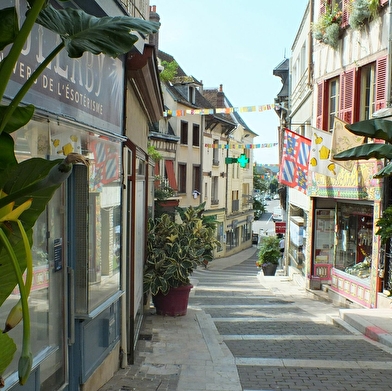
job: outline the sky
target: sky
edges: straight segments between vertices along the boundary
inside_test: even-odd
[[[173,56],[186,74],[191,75],[203,83],[204,88],[217,88],[222,84],[224,93],[234,107],[257,106],[274,103],[274,99],[282,88],[281,79],[273,75],[273,70],[286,58],[290,58],[291,48],[309,0],[224,0],[150,0],[150,6],[156,5],[156,12],[160,15],[159,49]],[[242,118],[251,130],[259,135],[254,140],[253,144],[274,143],[278,141],[277,127],[280,121],[274,110],[260,112],[240,113]],[[278,147],[269,148],[258,148],[253,150],[255,161],[259,164],[278,164]]]

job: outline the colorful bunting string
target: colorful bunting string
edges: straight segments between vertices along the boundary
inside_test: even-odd
[[[202,115],[225,114],[229,114],[235,112],[261,112],[274,109],[275,104],[265,104],[267,105],[251,106],[238,107],[218,108],[213,109],[209,108],[194,109],[180,110],[168,110],[163,113],[164,117],[172,116],[173,117],[178,117],[188,115]]]
[[[209,148],[218,149],[247,149],[266,148],[271,148],[278,145],[278,143],[273,143],[253,144],[235,144],[231,143],[229,144],[205,144],[205,147]]]

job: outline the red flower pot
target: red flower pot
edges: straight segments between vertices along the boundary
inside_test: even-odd
[[[193,285],[188,285],[175,288],[170,288],[169,292],[165,296],[160,292],[152,297],[153,302],[156,309],[156,313],[159,315],[176,316],[182,316],[186,315],[189,297],[190,291],[193,287]]]

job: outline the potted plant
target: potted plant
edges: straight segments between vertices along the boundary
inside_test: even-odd
[[[354,29],[361,29],[364,25],[366,20],[369,20],[371,16],[371,12],[369,8],[369,0],[357,0],[352,3],[350,12],[349,17],[349,22],[350,26]]]
[[[378,13],[379,7],[379,0],[356,0],[352,2],[349,13],[349,22],[350,26],[354,29],[360,29],[364,26],[367,21],[370,21],[376,18]]]
[[[267,236],[262,239],[258,255],[258,259],[256,263],[257,266],[262,268],[263,272],[265,276],[274,276],[279,263],[279,259],[281,255],[280,248],[279,244],[280,240],[277,236]]]
[[[312,29],[315,39],[321,42],[330,46],[336,50],[338,46],[338,43],[340,31],[340,27],[342,19],[342,12],[337,3],[333,7],[327,3],[325,6],[325,11],[319,18],[317,22],[312,25]]]
[[[189,295],[191,289],[190,276],[197,267],[202,264],[206,258],[212,259],[212,251],[219,242],[215,239],[215,230],[210,226],[204,224],[197,208],[189,207],[181,212],[180,222],[174,221],[170,215],[164,214],[155,219],[150,219],[148,225],[147,250],[147,257],[144,272],[144,294],[151,294],[158,315],[181,316],[186,314]]]

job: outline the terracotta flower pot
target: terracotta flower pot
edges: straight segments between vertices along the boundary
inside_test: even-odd
[[[170,288],[169,292],[165,296],[160,292],[152,297],[155,308],[158,315],[177,316],[182,316],[186,315],[190,291],[193,287],[193,285],[188,285],[175,288]]]

